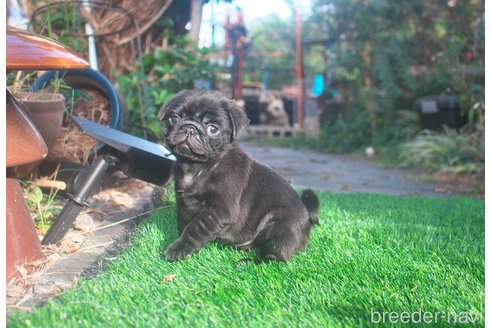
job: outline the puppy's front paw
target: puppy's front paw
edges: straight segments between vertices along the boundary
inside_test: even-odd
[[[192,251],[186,244],[182,242],[179,239],[170,245],[169,245],[164,254],[166,259],[170,261],[182,260],[186,258],[187,256],[191,255]]]

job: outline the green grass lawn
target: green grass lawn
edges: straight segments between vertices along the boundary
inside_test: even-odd
[[[307,251],[296,256],[288,263],[249,264],[241,265],[237,261],[253,254],[212,243],[189,259],[181,262],[167,262],[159,255],[177,235],[174,208],[159,210],[141,223],[128,249],[106,266],[105,270],[93,279],[81,280],[76,287],[31,313],[16,313],[8,321],[8,327],[85,327],[100,326],[203,327],[207,326],[228,327],[302,327],[367,326],[371,322],[371,313],[414,311],[459,313],[463,311],[484,316],[484,201],[467,198],[440,199],[386,196],[363,194],[341,194],[319,193],[322,204],[320,212],[321,226],[315,228]],[[441,326],[447,321],[438,317],[437,324]]]

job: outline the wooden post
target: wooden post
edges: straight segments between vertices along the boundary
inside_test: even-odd
[[[363,60],[366,67],[363,73],[363,85],[366,87],[372,87],[372,80],[370,76],[368,67],[371,65],[372,59],[372,47],[371,42],[367,40],[364,44],[363,55]],[[367,8],[369,4],[369,0],[364,0],[364,6]]]
[[[243,65],[244,59],[244,54],[242,40],[240,39],[236,41],[236,45],[237,67],[237,79],[235,85],[235,99],[237,100],[241,100],[242,98],[243,80],[243,73],[244,69]]]
[[[214,1],[210,1],[211,19],[211,46],[214,47],[215,45],[215,18],[214,5]]]
[[[192,40],[196,43],[198,44],[199,39],[199,35],[201,23],[202,11],[202,1],[200,0],[192,0],[191,5],[191,29],[189,35]]]
[[[302,128],[302,121],[303,99],[303,63],[302,52],[301,19],[299,9],[295,7],[294,12],[295,18],[296,40],[296,69],[297,91],[297,127]]]

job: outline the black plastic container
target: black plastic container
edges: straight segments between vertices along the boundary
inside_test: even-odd
[[[417,99],[414,103],[414,109],[419,112],[420,124],[422,129],[425,129],[437,131],[442,131],[445,126],[452,129],[459,129],[465,125],[467,121],[466,116],[461,113],[459,96],[455,95],[442,95],[438,96],[428,96]]]

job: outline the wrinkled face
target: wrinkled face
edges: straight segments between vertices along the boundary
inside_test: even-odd
[[[198,162],[206,162],[220,155],[235,139],[237,133],[238,121],[233,118],[238,115],[241,120],[247,122],[246,116],[239,109],[235,107],[234,103],[217,93],[212,93],[201,91],[184,91],[179,94],[163,107],[159,113],[158,119],[166,122],[167,127],[166,132],[166,143],[172,152],[179,157]],[[239,122],[241,128],[244,127],[243,122]]]

